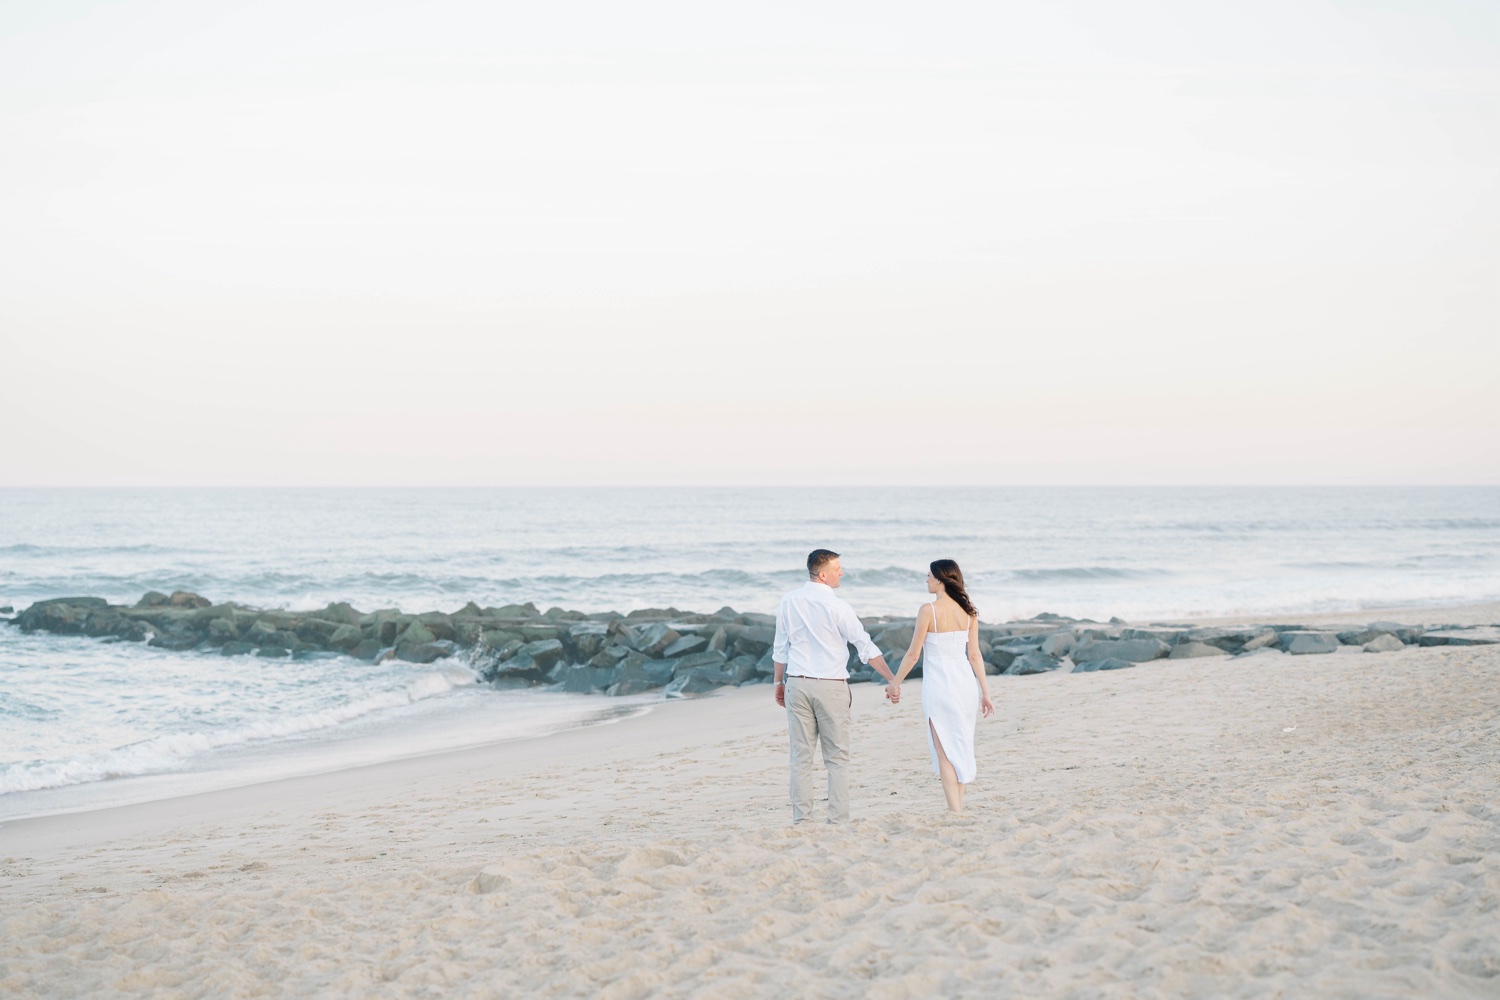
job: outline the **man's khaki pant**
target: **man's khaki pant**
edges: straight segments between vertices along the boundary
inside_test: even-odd
[[[828,818],[833,824],[849,821],[849,782],[851,694],[847,681],[787,677],[785,699],[788,718],[790,750],[790,793],[793,823],[801,821],[809,816],[813,808],[814,754],[815,742],[821,742],[823,759],[828,773]]]

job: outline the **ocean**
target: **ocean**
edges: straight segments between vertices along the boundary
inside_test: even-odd
[[[1041,612],[1136,621],[1461,604],[1500,600],[1500,487],[1143,488],[879,488],[831,486],[818,490],[775,488],[0,490],[0,608],[61,596],[97,596],[131,604],[147,591],[191,590],[213,599],[263,607],[311,608],[346,600],[359,609],[454,610],[471,600],[486,606],[528,602],[589,612],[666,606],[685,611],[772,611],[780,594],[800,583],[806,551],[823,546],[843,553],[843,596],[862,614],[912,614],[924,599],[927,562],[956,558],[985,621],[1025,618]],[[457,658],[428,666],[333,659],[272,661],[164,651],[133,643],[33,634],[0,625],[0,820],[174,795],[596,724],[651,709],[659,694],[617,700],[551,691],[491,691]]]

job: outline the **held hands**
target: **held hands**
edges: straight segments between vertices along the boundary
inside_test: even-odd
[[[899,681],[892,680],[887,683],[885,697],[893,704],[899,704],[901,691]]]

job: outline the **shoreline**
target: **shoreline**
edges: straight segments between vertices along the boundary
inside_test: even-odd
[[[123,809],[148,808],[157,803],[232,793],[243,789],[362,772],[415,759],[435,758],[541,742],[592,729],[617,727],[651,716],[669,706],[709,703],[738,691],[767,691],[763,685],[752,684],[736,687],[720,687],[687,697],[669,698],[648,703],[600,701],[601,712],[617,707],[630,710],[623,717],[580,721],[539,735],[508,736],[445,747],[419,750],[365,762],[351,763],[295,774],[233,783],[215,788],[163,794],[125,802],[75,806],[0,820],[0,841],[6,828],[38,820],[110,812]],[[1369,617],[1401,616],[1410,620],[1424,608],[1400,607],[1344,614],[1269,615],[1186,621],[1179,624],[1199,628],[1281,622],[1335,627],[1366,623]],[[1444,606],[1433,624],[1449,624],[1467,627],[1500,624],[1500,602]],[[106,781],[13,793],[18,796],[63,792],[110,783]],[[143,779],[172,779],[188,772],[167,772],[156,774],[134,775],[115,780],[131,782]],[[1149,661],[1138,666],[1158,666],[1167,661]],[[920,669],[911,680],[920,683]]]
[[[403,996],[426,992],[629,997],[810,991],[826,995],[1060,995],[1080,991],[1192,996],[1337,995],[1487,995],[1500,975],[1500,712],[1500,646],[1409,647],[1379,655],[1189,659],[1088,676],[1054,673],[995,684],[999,714],[976,729],[979,771],[965,816],[947,817],[921,734],[919,683],[894,707],[871,685],[854,686],[854,822],[846,827],[788,825],[785,718],[764,686],[730,689],[606,726],[99,812],[36,819],[0,827],[0,989],[45,995],[74,992]]]
[[[229,748],[229,752],[244,755],[237,765],[230,764],[230,770],[188,768],[8,793],[5,798],[15,801],[23,796],[28,803],[26,812],[0,821],[0,830],[16,823],[52,816],[82,814],[197,795],[322,774],[337,774],[405,759],[547,738],[557,734],[558,730],[540,736],[520,735],[492,739],[480,738],[446,747],[407,749],[413,740],[390,737],[374,758],[327,766],[283,765],[283,773],[266,777],[265,759],[279,755],[290,758],[298,753],[320,753],[319,741],[326,739],[347,752],[350,740],[369,739],[350,729],[336,726],[310,735],[300,747],[293,742],[272,740]],[[1435,609],[1406,607],[1337,615],[1322,614],[1249,616],[1175,623],[1180,626],[1198,629],[1276,624],[1322,626],[1329,630],[1388,617],[1410,622]],[[1500,602],[1441,607],[1429,616],[1430,625],[1442,624],[1468,628],[1500,623]],[[1049,669],[1059,669],[1064,673],[1093,669],[1095,664],[1073,664],[1065,650],[1061,659],[1043,663],[1044,669],[1027,673],[1045,673]],[[1058,628],[1060,623],[1006,623],[1027,628],[1032,634],[1018,637],[1025,644],[1014,648],[1031,650],[1044,628]],[[619,703],[611,699],[599,703],[597,714],[638,704],[637,698],[652,696],[650,691]],[[1144,662],[1103,661],[1105,670],[1128,666],[1152,668],[1160,662],[1143,657]],[[675,698],[641,704],[635,710],[648,715],[680,700]],[[586,720],[568,724],[560,733],[601,724],[618,725],[618,720]],[[735,686],[705,685],[689,694],[733,691]],[[899,647],[886,649],[888,661],[896,663],[905,647],[904,638]],[[1357,647],[1317,650],[1321,652],[1359,652]],[[261,758],[260,767],[244,767],[245,759]],[[678,614],[681,618],[701,618],[711,622],[713,616]],[[901,619],[892,619],[872,631],[891,625],[900,627]],[[1028,651],[1020,656],[1036,661],[1037,655]],[[1124,623],[1116,628],[1141,627],[1132,623]],[[677,659],[677,668],[693,659]],[[1083,623],[1072,623],[1076,632]],[[998,673],[991,662],[989,673]],[[757,686],[754,678],[746,686]]]
[[[614,720],[571,727],[540,735],[515,737],[480,744],[443,749],[311,773],[137,802],[20,818],[0,823],[0,854],[12,853],[25,847],[82,849],[107,842],[123,831],[139,833],[191,817],[226,814],[233,816],[257,814],[288,802],[333,802],[345,797],[360,798],[403,786],[410,794],[427,793],[430,781],[457,788],[472,773],[502,767],[512,774],[523,775],[554,766],[548,753],[556,753],[566,759],[590,758],[618,747],[637,748],[688,734],[703,736],[718,732],[729,707],[705,711],[699,708],[737,695],[745,699],[755,692],[769,702],[769,688],[727,690],[701,699],[661,702],[642,711]],[[669,738],[654,732],[647,720],[666,709],[679,729]]]

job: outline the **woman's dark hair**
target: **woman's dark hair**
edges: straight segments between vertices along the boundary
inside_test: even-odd
[[[954,600],[971,618],[978,618],[978,613],[966,590],[962,573],[956,561],[949,559],[939,559],[930,563],[930,570],[933,576],[941,582],[948,596]]]

